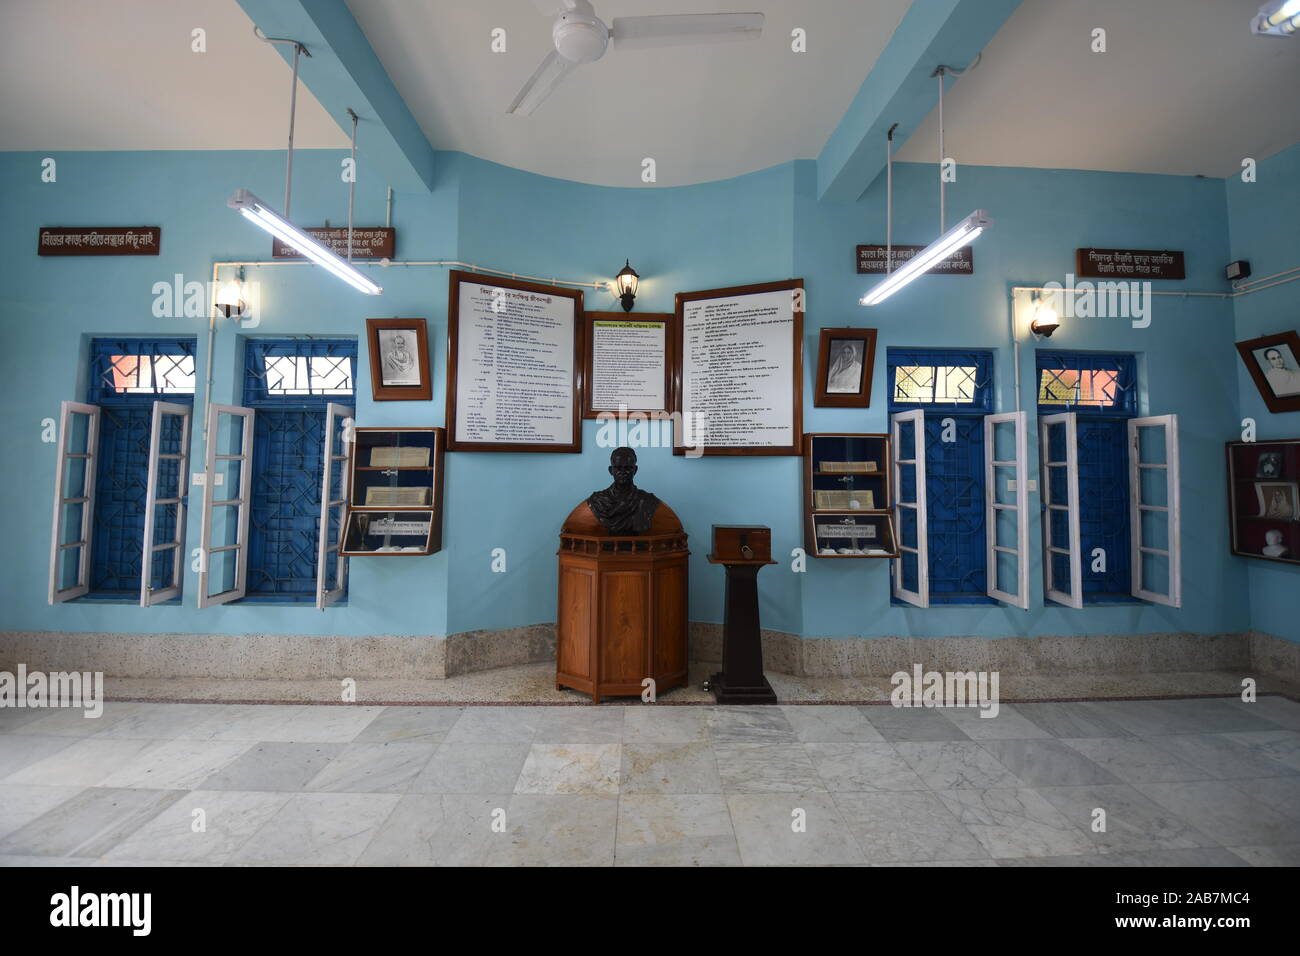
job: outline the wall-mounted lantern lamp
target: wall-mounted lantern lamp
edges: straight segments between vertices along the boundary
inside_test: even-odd
[[[1029,327],[1030,331],[1037,337],[1042,338],[1050,337],[1060,326],[1059,314],[1051,305],[1049,301],[1038,292],[1034,292],[1033,299],[1032,316]]]
[[[625,260],[625,266],[616,276],[617,289],[622,307],[626,313],[632,311],[639,280],[639,275],[630,265],[630,260]]]
[[[239,319],[244,315],[247,305],[244,290],[244,267],[240,267],[238,276],[220,284],[217,290],[215,303],[225,317]]]

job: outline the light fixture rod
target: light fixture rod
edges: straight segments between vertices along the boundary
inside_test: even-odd
[[[351,175],[349,183],[348,200],[348,231],[347,259],[350,264],[353,258],[353,217],[355,186],[357,173],[356,158],[356,144],[358,120],[357,114],[349,108],[347,112],[352,121],[351,150]]]
[[[942,65],[936,69],[936,75],[938,79],[938,137],[939,159],[938,163],[939,177],[939,214],[940,224],[939,233],[943,234],[946,230],[944,164],[944,119],[943,112],[944,90],[944,79],[945,69]]]
[[[252,30],[257,38],[272,45],[287,44],[294,46],[294,54],[292,64],[292,80],[287,148],[286,177],[283,208],[286,219],[290,214],[290,207],[294,145],[294,136],[296,116],[296,97],[298,85],[299,59],[302,54],[311,57],[311,53],[301,42],[291,38],[269,37],[256,24]]]
[[[892,149],[893,135],[899,123],[894,123],[887,132],[887,250],[886,271],[887,275],[893,271],[892,244]]]

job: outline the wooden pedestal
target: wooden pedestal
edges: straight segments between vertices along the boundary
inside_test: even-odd
[[[557,688],[568,687],[590,694],[595,703],[605,696],[642,695],[644,678],[654,678],[657,695],[687,683],[688,562],[687,537],[669,508],[663,504],[657,516],[649,534],[632,537],[612,537],[600,533],[599,523],[585,521],[586,504],[576,509],[560,535],[557,622]]]
[[[762,560],[746,561],[723,560],[711,555],[708,560],[712,563],[725,565],[726,581],[722,671],[711,676],[709,686],[718,704],[776,704],[776,694],[763,673],[762,651],[757,586],[757,576],[762,567],[776,562]]]

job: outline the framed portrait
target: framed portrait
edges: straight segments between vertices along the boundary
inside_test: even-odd
[[[1236,343],[1239,353],[1270,412],[1300,411],[1300,336],[1293,330]]]
[[[427,321],[423,318],[366,319],[371,378],[372,396],[375,401],[423,401],[432,399],[432,388],[427,337]]]
[[[651,419],[665,417],[673,411],[672,373],[675,342],[674,313],[586,312],[584,334],[585,348],[583,418],[598,418],[602,413],[637,412]]]
[[[822,328],[820,336],[814,403],[816,407],[844,407],[869,408],[877,330],[857,328]]]
[[[1293,521],[1300,520],[1300,486],[1295,482],[1276,481],[1266,482],[1255,482],[1255,488],[1258,500],[1259,509],[1257,517],[1278,521]]]

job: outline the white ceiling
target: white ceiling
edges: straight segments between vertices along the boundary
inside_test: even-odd
[[[594,0],[601,18],[658,13],[759,10],[767,14],[763,38],[756,42],[662,50],[616,50],[573,73],[531,118],[505,115],[505,107],[550,47],[550,21],[528,0],[349,0],[349,6],[431,143],[522,169],[590,183],[639,186],[642,159],[656,159],[659,186],[708,181],[818,155],[909,4],[900,0]],[[1025,0],[987,47],[982,62],[951,89],[945,99],[947,152],[961,163],[1225,176],[1238,172],[1242,157],[1263,158],[1300,140],[1300,111],[1292,102],[1300,85],[1300,39],[1254,38],[1247,25],[1261,0]],[[0,89],[0,149],[128,149],[283,148],[287,127],[289,71],[277,52],[254,37],[250,20],[233,0],[0,0],[0,50],[6,78]],[[305,88],[299,88],[297,144],[303,148],[345,146],[348,138]],[[898,159],[933,162],[937,148],[933,113],[900,150]],[[1094,27],[1107,29],[1108,53],[1088,51]],[[507,54],[490,52],[491,29],[507,30]],[[808,53],[790,52],[790,31],[807,30]],[[206,29],[208,53],[190,52],[191,30]]]
[[[1295,101],[1300,85],[1300,38],[1257,37],[1248,26],[1263,0],[1026,0],[989,43],[979,64],[945,93],[945,152],[960,164],[1064,168],[1224,177],[1240,172],[1243,157],[1262,159],[1300,140],[1300,110]],[[902,161],[936,162],[938,148],[936,110],[895,156]],[[1091,31],[1098,27],[1106,29],[1107,53],[1090,52]]]
[[[0,54],[5,80],[0,86],[0,150],[250,149],[283,148],[287,138],[291,73],[274,48],[254,38],[252,22],[234,0],[0,0]],[[296,145],[307,147],[347,146],[349,139],[300,83],[297,108]],[[206,31],[206,53],[191,52],[191,32],[198,27]]]
[[[655,159],[658,186],[723,179],[819,153],[910,4],[904,0],[592,0],[597,14],[607,25],[616,17],[654,14],[762,11],[767,19],[758,41],[650,50],[609,50],[599,62],[576,68],[530,118],[504,113],[514,96],[552,48],[551,21],[528,0],[497,0],[418,2],[411,0],[349,0],[349,7],[432,144],[545,175],[611,186],[640,186],[643,158]],[[491,30],[506,30],[507,53],[490,52]],[[791,30],[806,30],[807,53],[791,52]]]

